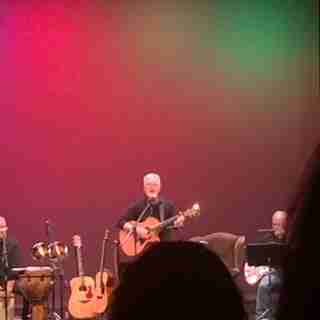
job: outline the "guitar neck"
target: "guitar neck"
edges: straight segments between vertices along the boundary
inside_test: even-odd
[[[84,271],[82,255],[82,251],[80,247],[78,247],[76,248],[77,260],[78,271],[78,275],[81,279],[83,285],[84,283]]]
[[[105,258],[105,250],[107,239],[104,239],[102,243],[102,249],[101,253],[100,266],[99,270],[100,274],[100,281],[102,285],[103,274],[102,276],[102,274],[104,270]]]
[[[100,261],[100,265],[99,270],[102,274],[104,268],[105,254],[105,241],[104,239],[102,246],[101,256]]]
[[[178,217],[180,215],[176,215],[174,216],[169,218],[161,222],[156,225],[151,227],[152,231],[158,230],[158,231],[168,226],[174,222]]]
[[[148,228],[152,230],[150,231],[160,231],[161,229],[166,227],[174,222],[178,217],[183,216],[186,218],[189,217],[191,217],[200,213],[200,211],[198,205],[196,206],[198,207],[193,207],[192,209],[188,209],[185,211],[175,215],[151,227]]]

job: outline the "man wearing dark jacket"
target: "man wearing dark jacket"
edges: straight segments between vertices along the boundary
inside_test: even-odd
[[[8,237],[7,232],[8,228],[6,220],[4,217],[0,216],[0,319],[8,320],[12,320],[14,317],[14,292],[13,294],[15,280],[11,271],[12,268],[21,266],[21,254],[19,246],[17,240],[11,237]],[[7,305],[7,314],[5,311],[5,304]],[[7,289],[5,292],[5,284],[7,284]],[[7,304],[5,301],[5,297],[7,297]]]

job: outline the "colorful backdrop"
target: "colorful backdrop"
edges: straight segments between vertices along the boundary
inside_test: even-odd
[[[113,231],[118,218],[129,204],[142,194],[142,175],[151,170],[162,175],[164,195],[173,200],[178,209],[184,209],[199,201],[203,215],[189,223],[178,236],[183,239],[218,231],[224,231],[247,235],[247,239],[254,239],[258,228],[269,227],[271,214],[276,209],[285,208],[305,160],[319,138],[319,90],[318,11],[314,1],[184,1],[120,1],[77,1],[1,1],[0,6],[0,156],[1,160],[0,173],[0,214],[7,218],[11,232],[21,243],[26,264],[38,264],[30,258],[30,249],[34,242],[46,239],[45,222],[49,218],[53,224],[54,237],[70,245],[72,234],[82,234],[87,272],[93,274],[99,261],[100,246],[106,226]],[[65,264],[68,276],[75,274],[72,252]]]

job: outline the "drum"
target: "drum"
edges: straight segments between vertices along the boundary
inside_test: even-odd
[[[13,280],[9,280],[7,286],[7,292],[5,293],[4,289],[1,285],[0,288],[0,320],[14,320],[15,301],[15,297],[13,293],[14,282]],[[7,298],[7,302],[5,302],[5,295]],[[7,314],[5,310],[5,309],[5,305],[7,308]]]
[[[53,269],[49,267],[41,267],[35,266],[37,267],[15,268],[14,271],[18,271],[18,275],[16,283],[18,288],[21,292],[25,299],[31,304],[42,304],[47,301],[49,294],[50,290],[54,283],[54,278]]]
[[[5,305],[4,298],[1,298],[0,301],[0,320],[14,320],[15,299],[15,298],[13,297],[15,296],[9,296],[7,300],[7,316],[5,310]]]

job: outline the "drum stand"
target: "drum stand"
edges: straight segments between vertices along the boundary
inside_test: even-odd
[[[3,245],[2,254],[2,262],[4,266],[4,277],[3,281],[4,291],[4,300],[5,316],[5,320],[8,320],[8,309],[9,303],[8,298],[9,300],[8,291],[8,287],[7,289],[8,281],[8,275],[9,269],[8,256],[6,240],[6,238],[5,236],[2,240],[2,247]]]
[[[4,300],[5,316],[5,320],[8,320],[8,308],[9,304],[8,297],[9,299],[8,295],[8,291],[7,286],[8,282],[7,269],[4,273],[4,279],[3,283],[4,289]]]
[[[54,279],[55,279],[52,291],[51,302],[51,307],[49,313],[49,320],[63,320],[65,312],[64,311],[64,288],[65,290],[64,272],[63,265],[61,261],[51,261],[51,264],[54,271]],[[56,312],[56,292],[55,292],[57,279],[59,279],[59,287],[60,309],[60,314]]]

